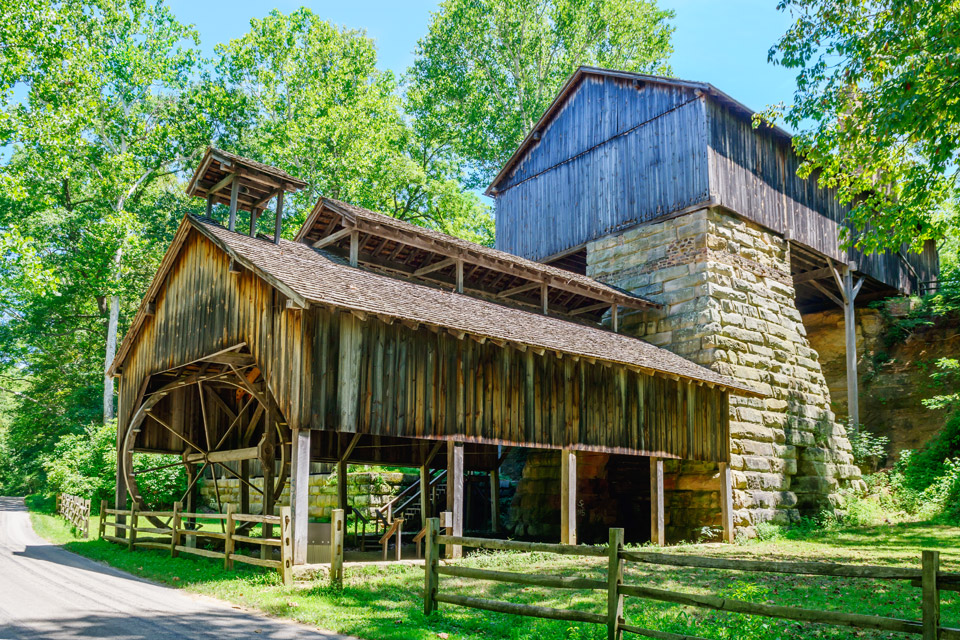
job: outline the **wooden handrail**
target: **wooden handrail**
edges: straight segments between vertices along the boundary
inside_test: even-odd
[[[383,559],[386,560],[388,551],[389,540],[391,536],[395,534],[396,538],[396,559],[401,560],[402,534],[402,525],[404,521],[402,518],[397,518],[393,523],[385,534],[381,537],[380,542],[383,546]]]

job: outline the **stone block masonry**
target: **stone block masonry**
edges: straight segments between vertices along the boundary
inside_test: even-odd
[[[763,398],[730,396],[731,465],[734,489],[735,525],[750,536],[754,525],[765,520],[786,524],[803,514],[839,506],[838,489],[861,484],[859,469],[853,463],[845,430],[836,420],[817,352],[811,347],[797,306],[790,272],[789,245],[782,237],[718,208],[699,210],[678,218],[646,224],[590,243],[587,248],[587,275],[651,299],[663,305],[661,310],[622,316],[621,329],[714,370],[750,384],[767,396]],[[715,470],[699,464],[673,462],[666,470],[676,476],[666,505],[670,512],[669,539],[695,538],[699,527],[719,524],[719,507],[711,509],[710,494],[720,489]]]
[[[416,476],[400,473],[360,472],[348,474],[348,503],[360,510],[365,517],[372,518],[374,510],[385,504],[404,487],[417,480]],[[315,474],[310,476],[309,489],[309,514],[311,518],[328,519],[333,509],[337,508],[337,490],[336,477],[331,474]],[[217,486],[224,509],[227,503],[233,504],[235,511],[240,512],[240,480],[228,477],[217,479]],[[217,507],[215,486],[211,480],[204,478],[200,486],[200,502],[215,510]],[[250,509],[255,513],[261,513],[261,495],[258,491],[250,490]],[[275,513],[279,513],[279,507],[289,505],[290,487],[288,482],[277,502]],[[249,480],[255,487],[262,488],[262,477]]]

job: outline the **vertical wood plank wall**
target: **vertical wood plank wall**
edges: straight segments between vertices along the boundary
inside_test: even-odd
[[[916,290],[917,280],[928,281],[939,276],[935,246],[930,245],[920,254],[888,254],[868,256],[839,249],[839,229],[848,209],[839,204],[834,191],[818,188],[816,181],[797,177],[798,160],[788,139],[769,130],[755,130],[745,114],[735,113],[712,97],[699,98],[688,88],[648,83],[637,89],[629,80],[587,75],[524,157],[498,187],[496,199],[496,247],[536,261],[625,228],[707,202],[718,203],[740,215],[842,261],[857,260],[861,272],[908,293]],[[902,263],[905,258],[918,275]]]
[[[356,327],[349,369],[357,384],[357,393],[340,394],[342,311],[316,307],[306,310],[286,309],[281,296],[250,272],[229,274],[229,258],[204,237],[193,231],[156,300],[156,315],[148,319],[130,352],[122,375],[120,428],[126,429],[143,376],[182,364],[243,341],[247,343],[290,427],[339,430],[344,426],[363,434],[433,439],[452,438],[467,441],[633,453],[722,462],[729,456],[727,395],[724,390],[548,353],[539,354],[456,337],[424,327],[412,329],[398,322],[388,324],[376,318],[349,321]],[[341,415],[350,415],[353,425],[341,425]],[[340,407],[343,398],[356,405]]]

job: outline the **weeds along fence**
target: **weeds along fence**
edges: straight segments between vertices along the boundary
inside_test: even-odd
[[[595,547],[527,542],[441,535],[439,518],[430,518],[427,525],[425,572],[424,611],[428,616],[441,603],[497,612],[551,619],[606,625],[609,639],[621,638],[624,633],[667,640],[704,640],[697,637],[647,629],[632,625],[624,618],[624,598],[631,597],[701,608],[777,619],[920,635],[925,640],[960,640],[960,629],[943,627],[940,623],[940,590],[960,591],[960,574],[939,571],[939,551],[923,550],[920,569],[824,563],[741,560],[624,550],[622,529],[610,529],[609,545]],[[723,597],[685,593],[624,583],[624,565],[628,563],[786,575],[826,576],[906,582],[922,590],[921,616],[918,621],[881,616],[756,603]],[[440,563],[440,545],[454,545],[492,550],[542,552],[571,556],[607,558],[607,580],[488,570]],[[457,595],[441,591],[440,576],[447,576],[549,588],[606,591],[606,613],[561,609]]]
[[[84,499],[74,495],[68,494],[57,494],[57,512],[68,520],[84,538],[89,538],[89,526],[91,503],[90,499]]]
[[[224,568],[233,569],[236,562],[275,569],[280,573],[284,584],[289,585],[293,583],[293,566],[290,507],[281,507],[279,516],[234,513],[232,505],[227,505],[227,513],[196,513],[183,511],[180,503],[176,503],[172,511],[120,510],[100,507],[99,534],[102,539],[125,546],[132,552],[137,548],[169,551],[171,557],[188,554],[224,560]],[[241,553],[237,544],[260,546],[260,557]],[[220,524],[220,530],[205,528],[210,522],[202,524],[197,520],[212,521]],[[253,536],[249,530],[258,523],[261,527],[262,536]],[[273,548],[280,548],[280,559],[273,559]],[[272,535],[274,526],[279,527],[279,538]],[[108,535],[105,530],[112,527],[114,535]],[[212,541],[219,549],[207,548]],[[115,515],[114,521],[108,519],[107,515]],[[158,520],[163,526],[157,526]]]

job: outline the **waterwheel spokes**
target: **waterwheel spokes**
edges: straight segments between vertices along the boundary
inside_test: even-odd
[[[242,408],[236,415],[225,433],[217,444],[216,449],[219,449],[220,447],[233,430],[236,425],[239,424],[240,417],[244,415],[247,409],[255,399],[252,394],[244,406]]]
[[[197,445],[185,436],[179,433],[164,421],[152,413],[151,412],[150,417],[185,443],[196,450],[199,453],[205,454],[205,452]]]
[[[204,398],[204,389],[200,380],[197,381],[198,392],[201,409],[201,413],[204,432],[206,444],[208,451],[211,450],[211,445],[212,439],[210,435],[206,404]]]
[[[223,463],[217,462],[225,471],[229,473],[236,478],[245,485],[263,495],[264,493],[261,489],[252,484],[234,471],[229,467]]]
[[[182,504],[186,499],[205,469],[209,464],[205,462],[194,476],[180,500]]]

